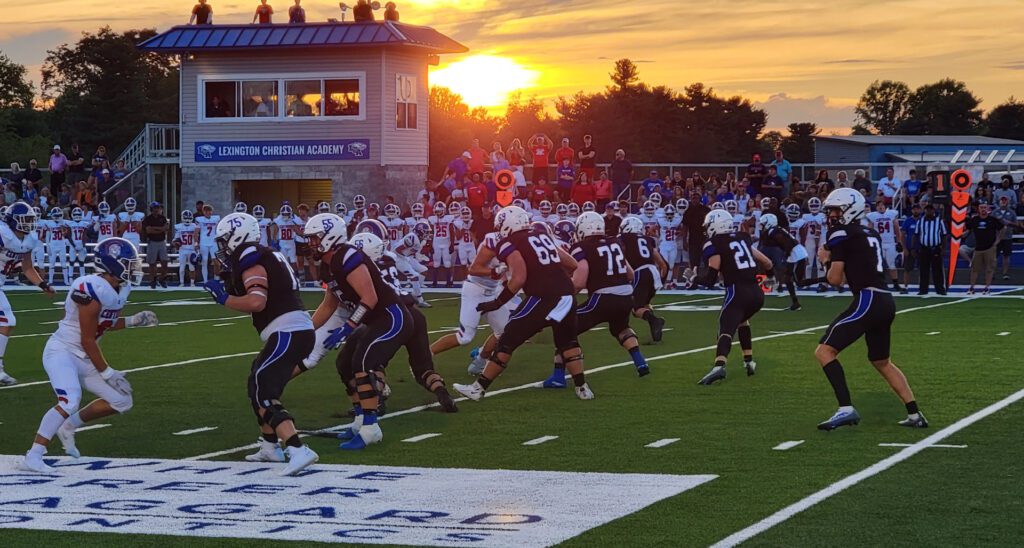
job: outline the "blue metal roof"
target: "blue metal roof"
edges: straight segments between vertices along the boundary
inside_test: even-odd
[[[437,53],[458,53],[469,51],[466,47],[432,28],[385,21],[385,22],[285,24],[199,25],[174,27],[139,44],[140,49],[159,52],[175,52],[213,50],[238,50],[260,48],[385,46],[403,46],[427,49]]]

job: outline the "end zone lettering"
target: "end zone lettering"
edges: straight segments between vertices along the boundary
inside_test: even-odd
[[[360,543],[386,543],[432,546],[472,545],[483,546],[547,546],[567,540],[587,530],[714,479],[712,475],[684,476],[644,474],[625,474],[318,465],[296,478],[278,478],[275,468],[253,463],[217,462],[204,463],[149,459],[47,459],[61,474],[44,475],[21,472],[15,468],[19,456],[0,456],[0,528],[119,532],[123,533]],[[475,489],[459,491],[459,497],[449,496],[457,486],[469,482]]]

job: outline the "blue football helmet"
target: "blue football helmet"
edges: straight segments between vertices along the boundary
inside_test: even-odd
[[[554,224],[554,236],[563,242],[572,243],[575,230],[575,226],[571,221],[565,220],[560,220]]]
[[[38,219],[38,215],[31,206],[24,202],[18,201],[13,204],[8,208],[4,219],[8,226],[13,230],[25,233],[29,233],[35,230]]]
[[[535,234],[546,234],[550,236],[554,236],[553,232],[550,225],[546,222],[542,221],[536,221],[531,223],[531,232]]]
[[[413,228],[413,231],[420,240],[422,241],[429,237],[431,232],[431,228],[429,224],[421,221],[416,223]]]
[[[388,237],[387,230],[383,223],[376,219],[366,219],[357,223],[354,233],[355,234],[366,232],[373,234],[383,241],[388,242]]]
[[[97,245],[94,252],[94,264],[97,271],[101,273],[105,273],[130,284],[136,286],[141,285],[143,274],[143,264],[138,252],[132,243],[122,238],[114,237],[105,240]]]

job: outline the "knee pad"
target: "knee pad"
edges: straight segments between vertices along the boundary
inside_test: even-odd
[[[497,348],[492,354],[488,361],[494,363],[500,367],[501,369],[505,369],[507,365],[507,361],[510,356],[510,352],[504,351]]]
[[[475,333],[470,333],[468,332],[460,326],[460,327],[456,334],[458,344],[463,346],[467,345],[471,343],[474,337]]]
[[[743,325],[740,325],[737,330],[738,336],[740,342],[741,348],[746,349],[752,349],[752,336],[751,327],[747,324]]]
[[[433,370],[427,370],[420,375],[417,379],[420,384],[429,392],[433,392],[439,389],[445,388],[445,381],[440,375]]]
[[[637,339],[635,332],[630,328],[628,328],[615,336],[622,347],[631,339]]]
[[[576,341],[572,341],[572,343],[568,344],[563,348],[559,349],[559,355],[561,355],[563,364],[568,365],[573,362],[583,360],[583,354],[582,350]],[[579,353],[568,357],[566,354],[575,351]]]
[[[371,377],[371,374],[360,373],[355,376],[355,386],[357,395],[360,401],[369,400],[378,397],[378,392],[375,386],[376,382],[375,378]]]
[[[723,333],[719,337],[716,348],[717,356],[728,356],[731,348],[732,342],[732,335]]]
[[[288,421],[293,421],[293,418],[278,400],[272,400],[270,406],[265,409],[265,423],[275,430],[281,423]]]
[[[74,414],[77,413],[80,407],[81,399],[81,395],[76,396],[72,395],[58,393],[58,405],[69,417]]]
[[[116,411],[120,414],[127,413],[133,406],[133,399],[131,395],[123,395],[115,400],[107,400],[108,404]]]

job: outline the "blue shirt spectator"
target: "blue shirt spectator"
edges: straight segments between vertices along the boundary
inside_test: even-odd
[[[468,151],[448,163],[447,169],[453,173],[455,180],[462,180],[465,175],[468,171],[468,162],[470,155]]]
[[[909,249],[913,247],[914,238],[920,218],[921,212],[920,206],[915,204],[912,208],[912,214],[907,216],[901,224],[901,232],[904,238],[904,246]]]
[[[777,174],[784,182],[789,182],[792,177],[792,166],[790,162],[783,157],[783,152],[780,150],[775,150],[775,160],[769,165],[776,166]]]
[[[903,185],[906,196],[913,202],[921,192],[924,182],[918,179],[916,172],[916,170],[910,170],[910,178]]]
[[[642,181],[642,185],[644,190],[644,194],[649,196],[653,191],[654,185],[659,185],[659,190],[663,182],[659,176],[657,170],[651,170],[649,175],[646,179]]]

